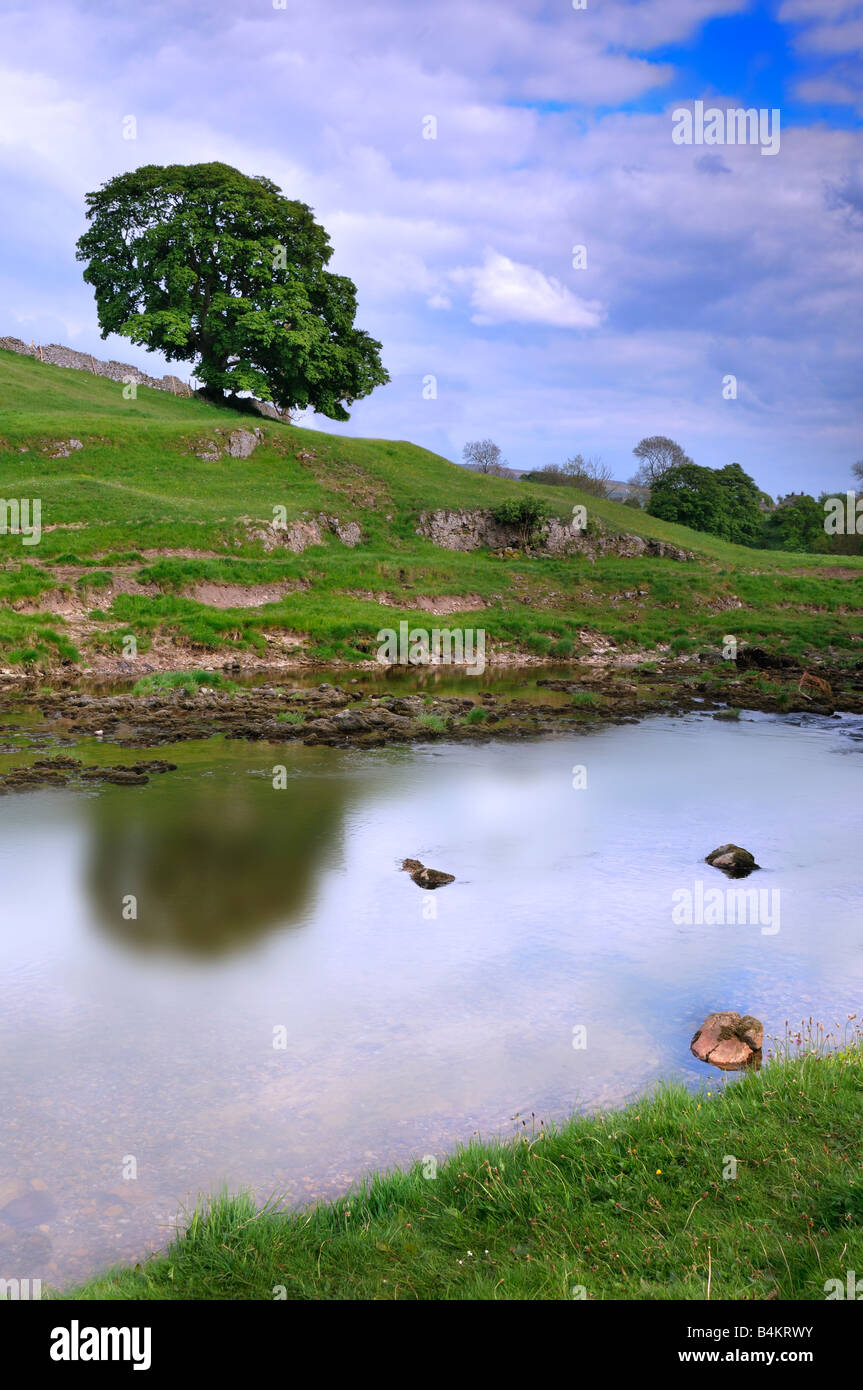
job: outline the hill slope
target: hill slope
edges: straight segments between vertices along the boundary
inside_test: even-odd
[[[455,624],[486,629],[493,652],[579,659],[603,641],[621,652],[719,650],[724,636],[847,661],[857,652],[863,607],[863,560],[747,550],[575,491],[478,476],[409,443],[331,436],[140,387],[135,400],[125,400],[119,384],[0,351],[0,497],[40,501],[42,534],[38,544],[25,545],[21,534],[0,533],[0,658],[7,672],[71,661],[84,670],[130,674],[150,668],[220,665],[228,658],[274,665],[301,658],[363,660],[375,654],[377,632],[405,618],[423,626]],[[605,535],[609,553],[562,555],[450,551],[417,534],[420,514],[442,510],[486,512],[513,498],[540,497],[550,513],[568,523],[574,504],[587,506],[593,540]],[[694,552],[687,562],[652,555],[620,556],[614,534],[660,541]],[[258,441],[246,459],[224,453],[235,431],[257,431]],[[123,660],[129,635],[137,641],[137,663]]]

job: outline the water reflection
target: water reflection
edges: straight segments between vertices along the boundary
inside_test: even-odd
[[[175,952],[192,956],[216,956],[248,947],[271,927],[296,924],[311,908],[321,865],[339,843],[348,783],[335,779],[292,778],[284,788],[275,791],[269,776],[249,775],[195,777],[167,775],[149,788],[146,796],[106,790],[89,801],[89,852],[86,880],[96,925],[125,947],[144,952]],[[136,900],[137,918],[133,921],[123,914],[130,895]]]
[[[857,867],[863,823],[857,722],[801,727],[769,718],[732,723],[694,718],[601,728],[538,743],[415,746],[380,750],[279,749],[215,740],[170,751],[180,768],[139,788],[62,789],[0,799],[0,993],[0,1116],[0,1273],[63,1283],[166,1242],[178,1209],[222,1185],[307,1201],[334,1194],[365,1173],[426,1153],[442,1154],[473,1133],[508,1133],[514,1113],[554,1119],[576,1108],[616,1104],[665,1076],[709,1086],[730,1080],[689,1053],[693,1031],[711,1012],[732,1008],[762,1018],[768,1040],[809,1014],[831,1027],[859,1007],[863,981],[863,899]],[[731,837],[756,853],[765,889],[782,893],[781,931],[764,933],[757,924],[674,920],[674,897],[712,875],[703,855]],[[407,855],[456,875],[443,893],[422,892],[399,867]],[[289,767],[288,789],[274,791],[270,775],[276,759]],[[139,897],[138,921],[122,918],[123,897]],[[125,1181],[124,1157],[138,1161],[137,1180]],[[587,768],[586,786],[574,784],[573,767]]]

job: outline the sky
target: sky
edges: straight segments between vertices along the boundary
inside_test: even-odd
[[[737,461],[772,495],[852,486],[851,465],[863,455],[861,392],[863,381],[863,0],[336,0],[29,0],[0,0],[0,335],[64,344],[162,373],[164,361],[116,336],[101,341],[94,297],[75,258],[75,241],[86,227],[84,195],[116,174],[140,165],[221,161],[274,180],[288,196],[308,203],[331,236],[334,269],[358,285],[358,325],[380,341],[391,382],[354,406],[349,424],[304,416],[302,423],[339,433],[412,441],[458,462],[466,441],[491,436],[514,468],[542,467],[579,454],[600,458],[618,480],[634,472],[633,446],[646,434],[667,434],[706,467]],[[713,144],[678,143],[680,109],[694,113],[699,101],[708,109],[752,108],[779,125],[779,150],[762,154],[766,141]]]

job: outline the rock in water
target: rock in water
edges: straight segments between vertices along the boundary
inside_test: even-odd
[[[413,859],[405,859],[402,863],[402,869],[410,873],[413,882],[422,888],[435,889],[455,881],[455,876],[438,870],[426,867],[419,861]]]
[[[761,867],[756,863],[753,855],[747,850],[733,843],[721,845],[705,857],[705,862],[723,871],[730,877],[744,877]]]
[[[723,1011],[710,1014],[694,1035],[690,1044],[690,1050],[698,1059],[724,1070],[737,1070],[760,1063],[763,1040],[763,1024],[752,1015],[741,1016],[736,1011]]]

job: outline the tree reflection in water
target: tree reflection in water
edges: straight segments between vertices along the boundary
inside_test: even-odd
[[[285,789],[275,790],[269,777],[253,776],[235,769],[221,769],[214,775],[170,773],[140,790],[105,788],[91,800],[91,837],[86,882],[97,925],[124,948],[147,952],[170,952],[193,957],[216,956],[247,948],[252,940],[275,926],[297,925],[312,903],[322,865],[339,840],[348,785],[341,777],[291,776]],[[130,894],[137,900],[137,919],[124,918],[123,907]]]

